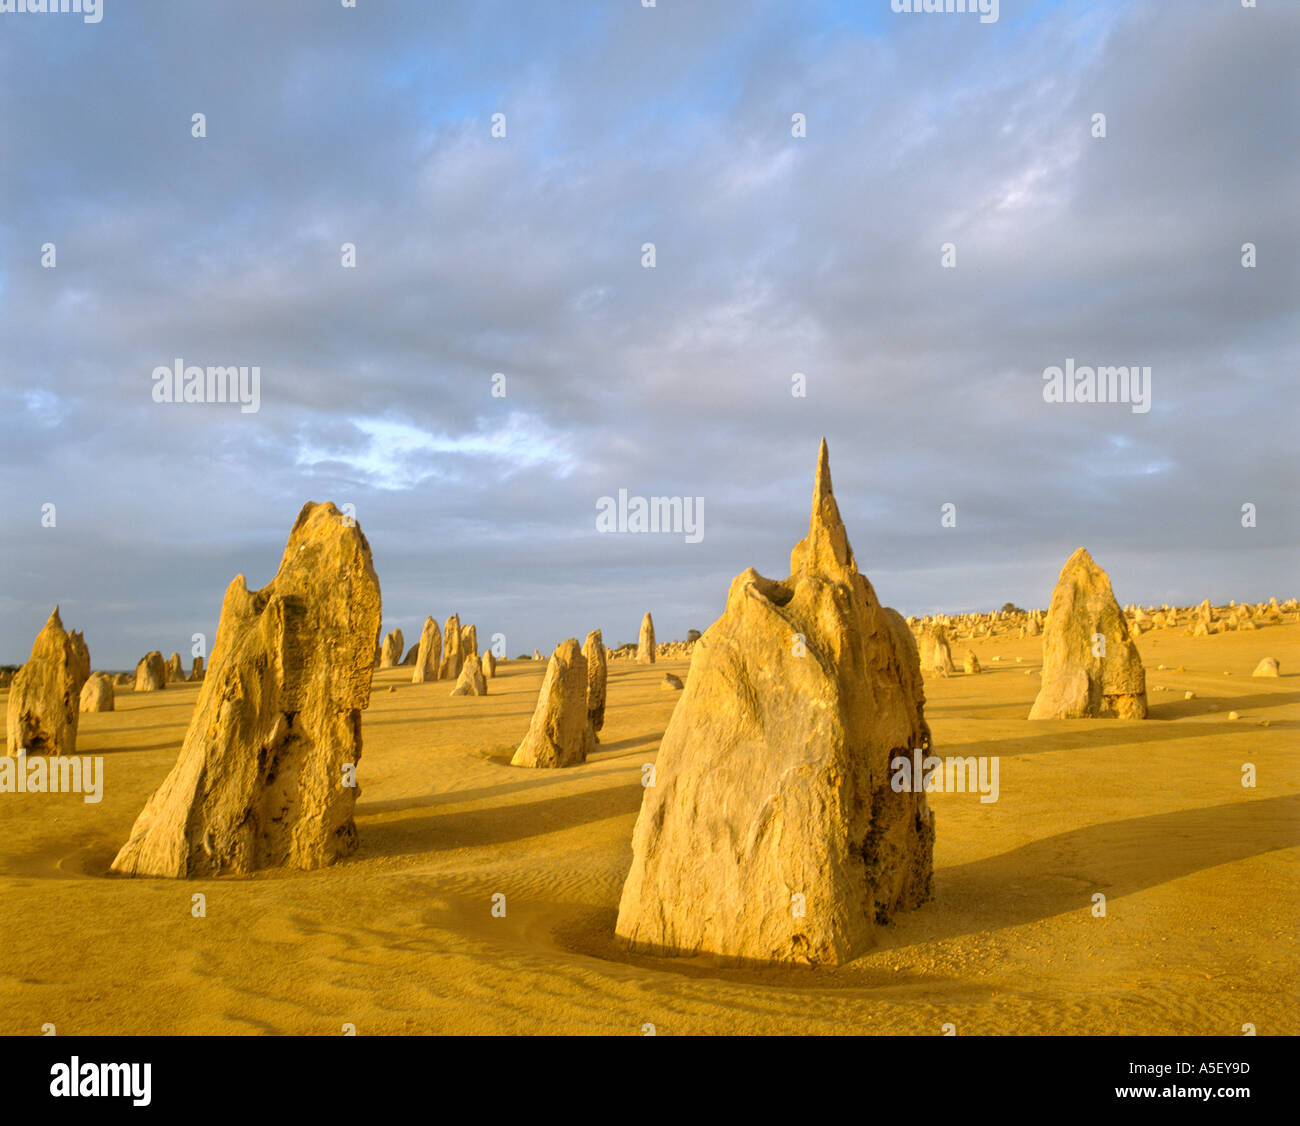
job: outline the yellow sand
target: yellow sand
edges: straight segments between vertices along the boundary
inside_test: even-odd
[[[1039,681],[1040,639],[954,640],[956,661],[973,647],[987,672],[925,682],[937,754],[1000,755],[1000,801],[981,805],[975,795],[932,794],[937,821],[935,900],[879,930],[879,948],[840,969],[727,970],[696,960],[627,957],[611,938],[643,776],[679,694],[658,687],[665,670],[686,676],[687,662],[611,663],[603,746],[586,765],[557,772],[513,769],[507,761],[527,727],[545,664],[503,663],[487,698],[450,698],[450,683],[410,685],[410,669],[380,671],[364,727],[358,854],[332,869],[201,881],[127,880],[105,874],[146,798],[173,764],[199,689],[191,685],[143,695],[120,689],[116,713],[82,715],[78,754],[103,755],[107,781],[101,805],[70,795],[0,794],[0,1034],[38,1034],[50,1022],[60,1034],[309,1033],[510,1033],[683,1034],[706,1033],[937,1033],[949,1022],[961,1033],[1238,1034],[1250,1023],[1262,1034],[1298,1034],[1296,931],[1300,915],[1300,821],[1296,737],[1300,706],[1300,624],[1192,640],[1176,629],[1142,635],[1152,712],[1146,721],[1026,721]],[[1281,679],[1250,678],[1263,655],[1281,660]],[[1256,764],[1257,788],[1242,788],[1244,762]],[[1092,916],[1094,892],[1106,894],[1106,918]],[[206,918],[192,917],[193,894],[206,895]],[[493,894],[506,896],[506,917],[492,917]]]

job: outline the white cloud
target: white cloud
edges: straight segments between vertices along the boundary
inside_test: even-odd
[[[351,444],[328,444],[300,435],[295,464],[309,471],[326,467],[335,473],[340,468],[374,488],[389,491],[410,490],[430,480],[457,481],[485,474],[502,481],[521,472],[543,468],[560,479],[570,476],[579,465],[572,444],[538,418],[515,410],[498,426],[465,434],[434,433],[407,422],[391,418],[358,418],[350,421],[362,440]]]

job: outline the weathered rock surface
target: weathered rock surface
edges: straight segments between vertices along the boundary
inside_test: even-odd
[[[943,677],[951,676],[955,672],[955,668],[946,631],[943,626],[935,626],[930,637],[931,655],[931,666],[934,672]]]
[[[587,664],[576,639],[569,638],[557,647],[549,662],[528,732],[512,758],[512,766],[558,768],[582,763],[594,747],[594,734],[589,727],[587,707]]]
[[[157,651],[151,651],[137,663],[135,678],[134,690],[138,692],[162,690],[166,685],[166,668],[161,653]]]
[[[425,620],[418,645],[412,678],[413,683],[431,682],[439,679],[441,655],[441,635],[437,622],[430,616]]]
[[[115,699],[113,683],[108,676],[101,672],[92,674],[85,682],[79,695],[79,711],[84,712],[110,712],[115,710]]]
[[[1051,600],[1044,635],[1042,685],[1029,714],[1030,720],[1111,716],[1145,719],[1147,708],[1144,668],[1124,615],[1114,595],[1109,578],[1082,546],[1071,555],[1060,575]]]
[[[963,670],[966,675],[979,675],[982,671],[981,666],[977,655],[972,651],[968,651],[963,663]]]
[[[880,604],[867,578],[858,571],[832,492],[826,445],[821,443],[809,533],[792,551],[790,578],[777,582],[748,569],[733,581],[723,616],[696,642],[690,672],[661,743],[654,784],[646,788],[633,837],[633,862],[622,893],[616,931],[633,949],[647,952],[718,955],[728,960],[835,964],[851,960],[873,943],[875,924],[930,897],[934,824],[924,793],[892,789],[893,761],[931,748],[917,648],[902,616]]]
[[[476,651],[469,651],[464,656],[460,673],[455,686],[451,692],[452,696],[482,696],[487,694],[486,679],[482,670],[481,660]]]
[[[80,676],[82,656],[64,629],[57,605],[35,639],[28,661],[15,673],[10,686],[7,707],[7,754],[15,757],[22,750],[29,756],[42,755],[62,756],[74,754],[79,720],[79,697],[84,679]]]
[[[683,690],[684,684],[681,678],[671,673],[666,673],[663,679],[660,683],[660,688],[664,690],[671,690],[678,691]]]
[[[651,614],[647,611],[644,616],[640,628],[636,658],[637,663],[654,663],[656,659],[655,631]]]
[[[211,661],[176,765],[147,803],[112,868],[127,874],[179,877],[248,872],[266,867],[317,868],[350,854],[358,843],[353,814],[357,794],[355,769],[361,754],[361,712],[369,703],[375,642],[381,622],[380,592],[368,544],[358,525],[331,504],[306,504],[296,520],[275,578],[264,588],[250,593],[243,575],[236,576],[225,595]]]
[[[583,646],[583,655],[587,663],[587,708],[589,724],[594,735],[600,732],[603,726],[606,700],[607,673],[607,659],[601,631],[597,629],[588,633]]]
[[[178,652],[173,652],[167,660],[165,668],[165,676],[168,684],[185,682],[186,678],[181,658]]]
[[[399,667],[404,651],[404,638],[401,629],[395,629],[385,637],[381,646],[379,667],[383,669]]]
[[[477,654],[478,650],[477,641],[477,630],[475,624],[460,626],[460,647],[463,661],[470,654]]]
[[[439,679],[455,680],[459,677],[464,655],[461,645],[461,629],[458,615],[453,614],[446,620],[444,633],[442,661],[439,674]]]
[[[657,643],[656,652],[658,658],[667,659],[689,658],[693,651],[695,642],[685,641],[674,641],[676,642]]]
[[[73,630],[68,635],[70,649],[72,653],[71,664],[74,688],[79,692],[91,674],[91,660],[87,645],[81,631]]]
[[[481,664],[485,678],[493,678],[496,674],[496,657],[493,651],[489,648],[482,653]]]
[[[1259,662],[1252,673],[1252,677],[1266,677],[1275,678],[1280,676],[1280,666],[1278,660],[1272,657],[1266,657]]]

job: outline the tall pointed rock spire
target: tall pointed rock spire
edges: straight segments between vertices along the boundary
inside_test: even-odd
[[[8,756],[16,756],[21,750],[30,755],[74,755],[79,718],[79,693],[89,670],[89,654],[85,654],[85,676],[80,675],[78,648],[64,630],[57,605],[34,640],[29,660],[15,673],[8,695],[6,715]]]
[[[697,642],[688,680],[660,744],[655,786],[646,788],[633,836],[633,861],[620,900],[616,932],[632,949],[655,954],[709,954],[749,962],[843,963],[872,945],[876,924],[927,900],[931,890],[934,829],[925,794],[919,787],[897,790],[890,784],[896,758],[931,749],[918,656],[904,620],[879,603],[866,578],[857,571],[832,491],[827,446],[821,442],[808,536],[793,550],[791,577],[776,582],[748,568],[733,580],[723,615]]]
[[[821,570],[849,568],[856,569],[851,546],[833,494],[827,442],[823,436],[820,445],[816,470],[808,537],[796,546],[792,553],[791,566],[792,573],[797,573],[805,566]]]

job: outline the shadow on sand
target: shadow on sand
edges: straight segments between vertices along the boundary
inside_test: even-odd
[[[879,945],[846,966],[809,968],[697,956],[687,958],[629,952],[612,934],[617,911],[609,907],[559,929],[554,937],[563,947],[589,956],[692,977],[708,977],[776,987],[819,985],[832,988],[912,985],[932,977],[902,979],[872,964],[873,955],[973,934],[1029,924],[1071,911],[1090,912],[1094,892],[1105,893],[1109,905],[1126,896],[1211,868],[1300,844],[1300,796],[1290,795],[1107,822],[1047,837],[983,860],[936,870],[932,902],[877,929]]]
[[[498,845],[635,813],[639,810],[644,788],[635,780],[629,785],[480,810],[468,810],[361,825],[359,858],[416,854],[449,849]],[[537,786],[536,780],[527,783],[493,788],[499,793]],[[464,791],[456,800],[469,801],[472,791]],[[374,809],[359,807],[358,814],[373,813]],[[440,804],[436,797],[428,801],[433,805]]]

